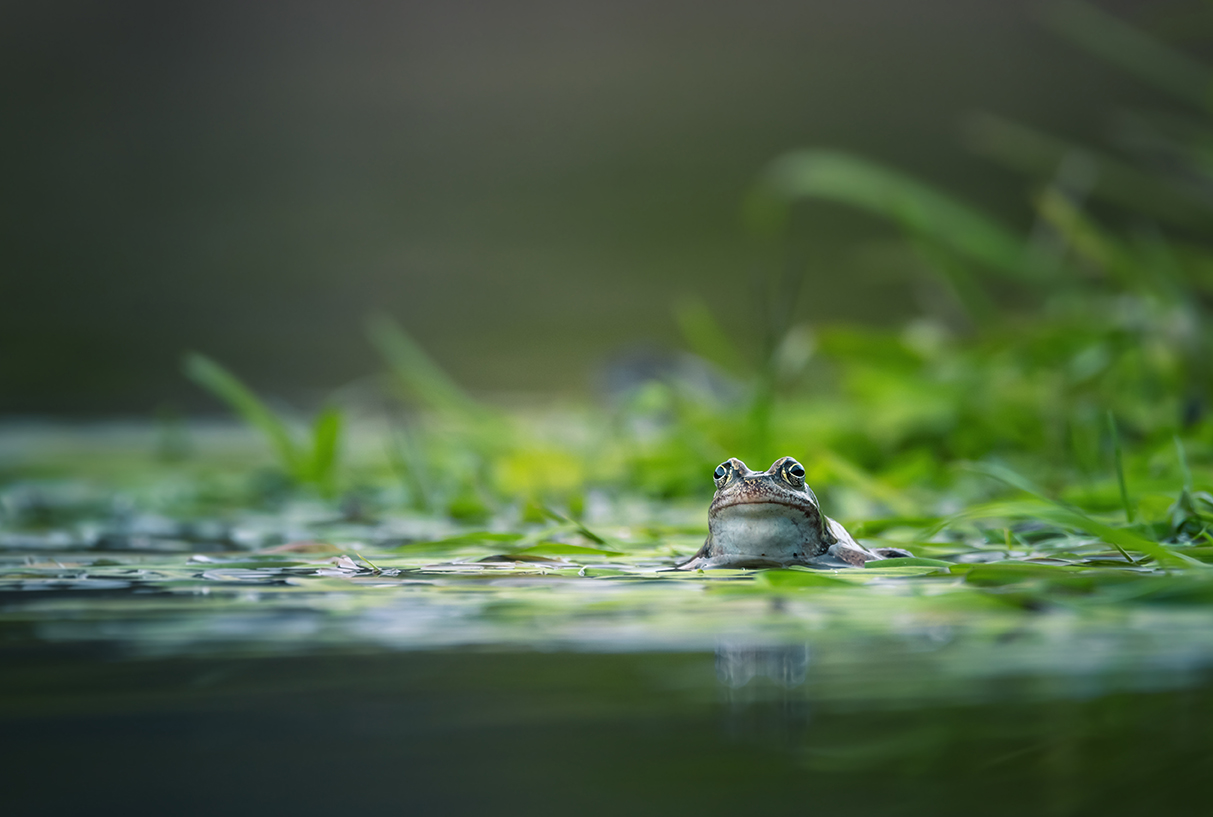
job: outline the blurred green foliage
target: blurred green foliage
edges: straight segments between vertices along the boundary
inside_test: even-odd
[[[1181,723],[1180,735],[1195,736],[1191,693],[1161,712],[1158,691],[1206,683],[1213,654],[1213,422],[1210,418],[1208,303],[1213,302],[1213,209],[1199,201],[1213,186],[1213,132],[1200,119],[1207,95],[1179,89],[1207,72],[1091,7],[1069,2],[1049,17],[1056,26],[1196,107],[1183,129],[1155,130],[1141,152],[1120,160],[984,115],[970,133],[978,149],[1032,175],[1034,223],[1019,231],[922,180],[839,151],[799,150],[778,158],[757,178],[743,210],[770,275],[761,284],[762,343],[753,351],[704,302],[688,296],[672,311],[688,349],[659,373],[629,373],[597,404],[506,406],[469,394],[386,314],[368,321],[367,338],[384,362],[381,378],[337,390],[310,423],[295,423],[220,364],[197,353],[185,357],[185,374],[222,401],[269,445],[286,490],[266,491],[247,459],[174,442],[171,457],[137,463],[143,490],[118,498],[0,471],[0,548],[14,553],[0,568],[0,589],[8,593],[6,645],[24,655],[71,643],[147,659],[206,655],[207,675],[176,689],[229,688],[214,659],[222,649],[274,656],[273,695],[300,690],[284,657],[319,649],[353,654],[425,649],[424,697],[473,677],[491,680],[492,727],[501,732],[500,676],[466,671],[443,678],[431,668],[443,656],[547,655],[557,650],[716,650],[708,698],[745,702],[766,679],[779,685],[779,719],[789,719],[801,685],[817,719],[826,700],[878,716],[853,742],[819,741],[797,756],[810,771],[921,775],[948,744],[998,764],[1037,752],[1052,781],[1089,785],[1087,769],[1140,768],[1143,757],[1176,766],[1158,723]],[[909,548],[914,557],[869,562],[862,570],[670,571],[674,557],[692,554],[702,542],[713,466],[730,455],[762,467],[784,453],[800,458],[826,510],[865,542]],[[808,325],[795,320],[802,273],[789,259],[794,209],[809,200],[860,208],[895,223],[951,298],[951,308],[895,327]],[[964,735],[929,727],[888,741],[888,719],[939,700],[949,709],[987,699],[999,714],[1020,695],[1070,702],[1044,711],[1049,728],[1007,756],[1007,735],[966,714]],[[602,681],[606,690],[660,677],[660,689],[645,691],[645,716],[693,697],[692,674],[630,670]],[[1112,702],[1101,731],[1084,726],[1085,752],[1055,736],[1075,700]],[[521,674],[505,686],[556,690],[557,716],[568,717],[568,656],[556,672]],[[47,705],[46,678],[68,677],[58,657],[51,674],[36,676],[21,710]],[[88,477],[89,458],[73,447],[63,476]],[[107,489],[120,482],[112,448],[102,452]],[[530,725],[547,701],[527,706],[515,725]],[[1111,727],[1141,716],[1144,736]],[[1107,693],[1127,689],[1151,693],[1121,701]],[[601,693],[587,722],[605,720]],[[382,674],[399,697],[401,672]],[[1208,747],[1190,738],[1192,758]]]
[[[313,420],[307,442],[299,443],[288,422],[277,414],[237,377],[218,363],[201,354],[192,353],[185,356],[184,371],[191,379],[223,401],[247,424],[261,433],[270,444],[285,475],[298,484],[316,489],[324,496],[331,496],[335,492],[338,450],[343,422],[343,412],[333,405],[322,409]]]
[[[764,343],[751,355],[703,302],[689,296],[673,310],[690,354],[659,377],[636,378],[600,405],[523,411],[502,409],[467,394],[390,317],[377,316],[368,323],[368,338],[387,364],[386,393],[394,396],[384,454],[407,505],[418,511],[481,524],[513,509],[524,524],[579,519],[592,492],[662,499],[708,496],[714,463],[736,455],[760,467],[784,453],[797,456],[836,515],[871,519],[916,520],[918,541],[986,519],[986,529],[1033,524],[1097,537],[1124,559],[1193,564],[1165,547],[1207,539],[1213,504],[1180,464],[1173,441],[1182,436],[1198,485],[1210,484],[1213,438],[1207,410],[1210,394],[1208,304],[1213,301],[1213,195],[1213,131],[1207,123],[1207,94],[1180,92],[1191,79],[1211,76],[1203,67],[1090,5],[1069,2],[1048,13],[1050,25],[1189,105],[1185,113],[1133,114],[1136,138],[1118,140],[1116,158],[987,114],[973,119],[968,135],[974,148],[1031,176],[1034,215],[1026,231],[1012,227],[926,182],[846,152],[805,149],[779,156],[759,175],[744,204],[743,216],[772,272],[761,288]],[[859,208],[896,224],[952,300],[953,310],[896,327],[808,326],[794,320],[802,273],[786,257],[793,210],[810,200]],[[193,355],[186,370],[267,436],[289,478],[325,493],[377,484],[377,475],[335,472],[341,414],[330,407],[315,420],[311,451],[296,443],[285,423],[216,363]],[[1028,492],[1029,500],[988,504],[1009,489]]]

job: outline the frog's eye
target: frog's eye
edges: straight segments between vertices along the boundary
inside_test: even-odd
[[[803,484],[806,471],[798,462],[792,461],[784,467],[784,471],[786,480],[795,485]]]
[[[713,473],[714,481],[718,487],[722,486],[727,480],[729,469],[727,463],[723,463],[718,466]]]

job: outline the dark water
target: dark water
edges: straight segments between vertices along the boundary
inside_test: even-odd
[[[1100,814],[1203,814],[1213,749],[1213,570],[1094,566],[1069,574],[1041,563],[929,564],[840,571],[669,571],[675,557],[699,546],[702,505],[661,502],[647,523],[595,526],[609,546],[586,547],[558,525],[522,535],[460,530],[449,520],[393,512],[360,523],[314,501],[193,518],[150,511],[77,484],[24,483],[0,493],[0,764],[5,814],[327,814],[364,809],[430,814]],[[143,501],[181,504],[168,477],[152,480]],[[1071,539],[1070,559],[1099,558],[1102,545]],[[976,546],[951,558],[1000,557]]]
[[[640,813],[1062,814],[1205,813],[1213,702],[1208,686],[1171,692],[1034,698],[1019,695],[1014,683],[991,701],[927,702],[817,701],[811,680],[782,685],[763,677],[736,689],[722,675],[720,658],[709,653],[608,653],[505,651],[328,654],[307,656],[119,661],[88,650],[7,654],[3,682],[6,801],[21,813],[328,813],[365,807],[424,813]]]
[[[6,567],[0,599],[0,712],[7,813],[330,813],[365,808],[429,814],[544,813],[611,814],[1073,814],[1205,814],[1213,704],[1206,616],[1174,605],[1105,613],[962,611],[966,591],[913,575],[772,595],[747,573],[675,578],[641,565],[613,572],[457,563],[375,574],[312,565],[221,567],[172,555],[98,558],[91,568]]]

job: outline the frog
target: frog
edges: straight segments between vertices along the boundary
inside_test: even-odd
[[[804,466],[790,456],[779,457],[766,472],[753,471],[738,458],[731,458],[717,466],[713,474],[716,490],[708,510],[709,533],[701,550],[675,567],[684,570],[722,568],[780,568],[795,565],[823,568],[863,567],[867,561],[913,557],[909,551],[892,547],[867,548],[857,542],[840,523],[828,517],[821,511],[818,499],[806,482]]]

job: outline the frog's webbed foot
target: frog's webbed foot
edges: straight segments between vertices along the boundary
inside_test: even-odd
[[[863,567],[866,562],[891,558],[912,558],[913,554],[901,548],[887,547],[872,548],[868,550],[853,544],[839,542],[829,548],[824,555],[827,559],[831,557],[853,567]]]
[[[711,562],[713,555],[710,536],[701,548],[692,556],[675,563],[674,569],[679,570],[692,570],[703,567]]]
[[[827,549],[824,555],[823,563],[827,559],[837,560],[846,566],[857,567],[863,567],[864,563],[875,558],[873,554],[859,547],[840,542],[838,542]]]

